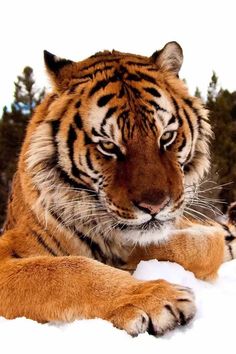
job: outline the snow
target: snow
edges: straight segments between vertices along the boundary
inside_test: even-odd
[[[191,353],[220,353],[227,350],[234,353],[236,345],[235,333],[236,325],[236,260],[223,264],[220,269],[218,279],[213,283],[207,283],[196,279],[193,274],[185,270],[179,265],[174,263],[151,260],[139,264],[134,274],[135,278],[148,280],[161,278],[176,283],[191,287],[195,292],[198,311],[194,321],[185,327],[178,328],[162,337],[156,338],[146,333],[133,338],[124,332],[115,328],[109,323],[100,319],[90,320],[79,320],[72,323],[63,325],[49,324],[42,324],[23,318],[12,320],[0,319],[0,353],[8,354],[15,353],[81,353],[133,353],[159,353],[163,354],[168,353],[180,354]]]

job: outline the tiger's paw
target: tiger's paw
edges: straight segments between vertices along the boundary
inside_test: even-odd
[[[158,336],[162,335],[168,331],[174,329],[175,327],[185,325],[194,317],[196,310],[193,292],[189,288],[176,285],[160,280],[162,281],[152,281],[139,283],[135,288],[130,295],[122,297],[118,300],[119,304],[109,315],[107,319],[113,323],[118,328],[126,330],[130,335],[135,336],[146,331],[150,334]]]

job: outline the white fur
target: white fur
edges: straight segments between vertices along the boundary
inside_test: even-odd
[[[126,243],[130,245],[134,245],[138,244],[144,246],[153,243],[157,244],[160,243],[167,241],[170,237],[173,227],[170,223],[166,223],[165,227],[164,225],[160,230],[151,230],[147,231],[143,230],[144,231],[138,230],[129,230],[131,231],[124,230],[120,236],[119,234],[122,243]]]
[[[44,161],[52,156],[55,151],[51,134],[51,128],[49,124],[47,123],[43,123],[38,127],[32,136],[30,146],[28,151],[26,155],[26,160],[27,168],[28,170],[32,170],[36,165]]]

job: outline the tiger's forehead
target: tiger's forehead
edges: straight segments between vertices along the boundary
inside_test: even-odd
[[[149,94],[141,89],[139,91],[139,95],[137,95],[137,84],[134,91],[132,86],[118,87],[121,85],[114,85],[108,90],[104,90],[88,101],[86,110],[83,114],[87,114],[87,126],[93,128],[93,133],[98,137],[115,140],[120,139],[124,141],[129,139],[135,131],[140,131],[141,135],[159,135],[168,124],[173,114],[173,108],[164,93],[157,97],[152,96],[148,97]],[[123,89],[125,91],[122,98],[120,93]]]
[[[86,80],[79,85],[83,96],[82,105],[78,108],[85,119],[85,126],[89,129],[91,126],[97,137],[113,138],[112,134],[118,136],[118,131],[122,131],[128,133],[129,130],[139,126],[140,129],[144,131],[150,128],[155,134],[166,126],[172,117],[174,110],[173,105],[163,84],[161,86],[158,82],[164,81],[159,74],[159,80],[154,69],[151,76],[147,71],[147,67],[140,67],[140,63],[137,64],[129,58],[125,57],[125,61],[112,63],[111,68],[104,67],[105,61],[102,68],[100,63],[100,69],[96,71],[95,79],[82,77],[81,80]],[[147,64],[152,68],[151,64]]]

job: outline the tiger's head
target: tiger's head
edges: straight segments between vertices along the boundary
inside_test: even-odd
[[[86,229],[86,221],[89,225],[94,223],[103,228],[118,232],[122,239],[140,243],[158,241],[163,237],[164,233],[158,232],[182,214],[189,193],[200,180],[209,167],[209,152],[208,147],[211,131],[207,118],[207,113],[199,99],[190,96],[184,83],[178,76],[183,60],[182,48],[175,41],[165,44],[163,49],[155,52],[151,57],[147,57],[113,51],[100,52],[81,62],[74,62],[56,57],[45,50],[45,64],[53,85],[54,93],[48,97],[35,114],[33,131],[31,135],[27,153],[27,170],[31,173],[34,183],[40,191],[38,201],[49,214],[65,226],[75,230]]]

